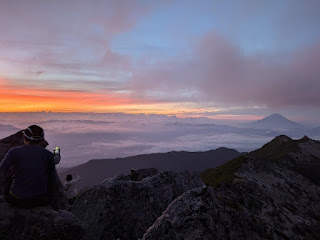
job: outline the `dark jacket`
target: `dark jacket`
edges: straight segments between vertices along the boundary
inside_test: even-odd
[[[49,199],[53,197],[54,188],[56,180],[56,173],[53,153],[38,145],[26,145],[24,146],[11,148],[0,165],[0,177],[6,174],[9,169],[12,174],[12,184],[10,190],[13,195],[20,199],[33,199],[43,195],[48,195]]]

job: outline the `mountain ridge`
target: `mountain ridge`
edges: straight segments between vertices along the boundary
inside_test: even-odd
[[[216,193],[226,205],[236,209],[241,212],[250,214],[262,228],[262,239],[320,239],[320,229],[316,227],[320,218],[320,197],[319,193],[320,189],[320,141],[313,140],[305,136],[299,140],[294,140],[284,135],[280,135],[260,148],[236,159],[230,161],[214,169],[209,169],[201,173],[203,181],[207,184],[214,187]]]
[[[223,147],[218,148],[218,149],[200,152],[177,151],[173,151],[165,153],[161,153],[143,154],[124,158],[106,159],[94,159],[80,165],[70,168],[65,171],[59,173],[60,180],[63,180],[67,174],[78,173],[82,179],[79,183],[80,188],[91,186],[107,178],[112,177],[117,174],[124,174],[130,171],[131,169],[156,168],[161,171],[181,171],[185,170],[198,171],[202,171],[211,166],[217,166],[242,154],[236,150]],[[94,175],[90,173],[94,171]]]
[[[127,175],[119,175],[112,178],[108,178],[81,192],[68,212],[61,210],[57,212],[49,208],[42,208],[31,210],[16,210],[4,202],[3,197],[0,197],[0,206],[5,210],[0,212],[0,235],[4,240],[19,239],[39,239],[45,236],[57,236],[55,229],[60,233],[77,231],[78,238],[82,240],[101,239],[181,239],[188,240],[199,239],[276,240],[302,240],[320,240],[320,194],[320,142],[306,137],[295,140],[285,135],[279,135],[259,149],[235,158],[215,168],[205,170],[200,174],[194,171],[172,172],[168,171],[160,172],[156,169],[148,169],[136,170]],[[41,227],[42,221],[59,222],[58,229],[53,225],[47,228]],[[6,149],[14,135],[4,141]],[[169,152],[175,157],[182,152]],[[33,225],[32,231],[27,227],[29,223]],[[72,234],[67,234],[68,239],[72,239]],[[27,218],[31,214],[33,218]]]

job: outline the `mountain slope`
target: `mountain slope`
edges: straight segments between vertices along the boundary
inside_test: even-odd
[[[253,123],[251,123],[247,125],[254,128],[263,129],[282,130],[288,130],[293,129],[300,128],[304,127],[301,124],[291,121],[279,114],[273,114],[269,116],[260,120],[252,122]]]
[[[13,147],[24,145],[23,139],[23,135],[22,131],[20,131],[12,135],[10,135],[10,136],[0,140],[0,160],[1,162],[7,152]]]
[[[99,160],[92,160],[84,164],[71,168],[66,171],[59,174],[61,180],[65,179],[65,175],[75,173],[80,174],[81,180],[78,187],[82,188],[86,186],[91,186],[109,177],[112,177],[116,174],[121,174],[128,173],[133,168],[137,169],[146,168],[156,168],[161,171],[181,171],[185,170],[198,171],[202,171],[209,167],[214,167],[222,164],[229,160],[234,158],[240,155],[240,153],[234,149],[222,148],[217,148],[219,149],[203,152],[176,152],[160,153],[140,155],[131,157]]]
[[[250,153],[228,162],[214,169],[208,169],[201,174],[205,183],[214,187],[217,194],[224,204],[243,213],[251,215],[260,226],[264,237],[261,239],[320,239],[319,223],[320,215],[320,142],[312,140],[307,137],[298,140],[294,140],[286,136],[282,135],[277,137],[259,149]]]
[[[8,125],[0,124],[0,139],[10,135],[18,131],[19,129],[11,125]]]

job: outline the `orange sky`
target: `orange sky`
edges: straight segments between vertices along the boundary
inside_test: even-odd
[[[275,113],[279,113],[290,119],[318,123],[320,118],[320,67],[320,29],[316,23],[320,21],[320,1],[297,1],[288,8],[280,1],[255,1],[254,8],[256,14],[252,14],[252,2],[231,0],[233,6],[231,10],[229,1],[214,1],[210,0],[196,1],[98,1],[93,5],[90,0],[78,1],[19,1],[19,5],[11,1],[0,1],[0,112],[52,111],[57,112],[115,112],[175,115],[179,117],[202,117],[244,121],[258,119]],[[224,13],[217,15],[217,9]],[[252,24],[248,24],[248,15]],[[234,23],[238,26],[235,32]]]
[[[102,94],[103,93],[94,93],[82,91],[59,90],[37,89],[29,89],[25,87],[8,85],[5,80],[0,80],[0,112],[27,112],[42,111],[65,112],[114,112],[137,113],[148,113],[169,114],[173,114],[173,112],[171,104],[161,104],[144,100],[138,100],[124,94],[118,94],[110,92]]]
[[[107,113],[122,112],[130,114],[137,114],[141,113],[150,114],[158,114],[175,115],[179,117],[202,117],[206,110],[174,103],[161,103],[145,99],[132,98],[132,96],[124,94],[119,94],[112,92],[96,93],[81,91],[59,90],[52,90],[37,88],[29,88],[24,86],[12,85],[8,84],[6,80],[0,79],[0,112],[32,112],[41,111],[64,112],[103,112]],[[255,120],[259,118],[258,116],[246,115],[222,115],[217,114],[209,117],[213,119],[250,120]]]
[[[8,85],[3,79],[0,83],[0,112],[16,112],[39,111],[79,112],[96,111],[100,111],[102,112],[114,110],[120,106],[132,104],[132,100],[124,96],[112,93],[100,94],[81,91],[59,90],[37,89],[29,89],[24,87]]]

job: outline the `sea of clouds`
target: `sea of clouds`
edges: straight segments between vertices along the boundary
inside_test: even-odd
[[[0,119],[1,128],[0,135],[0,139],[4,138],[32,124],[37,124],[44,128],[46,140],[50,143],[47,149],[51,150],[56,146],[61,147],[62,160],[59,165],[61,167],[69,167],[87,162],[92,159],[104,159],[131,156],[141,154],[175,151],[205,151],[223,147],[233,148],[241,152],[255,150],[276,136],[283,132],[270,130],[233,127],[225,125],[216,125],[214,120],[203,118],[184,118],[170,117],[163,115],[146,115],[142,114],[136,115],[120,114],[93,114],[71,113],[0,113]],[[297,138],[304,136],[303,132],[288,132],[287,135]],[[313,138],[319,139],[320,137],[313,136]]]

